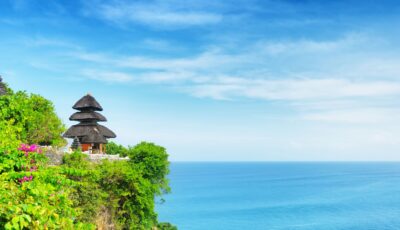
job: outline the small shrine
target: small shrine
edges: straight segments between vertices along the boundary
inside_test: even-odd
[[[103,111],[102,107],[96,100],[92,95],[88,94],[79,100],[78,100],[72,108],[79,111],[75,113],[69,118],[72,121],[77,121],[80,123],[70,127],[64,134],[63,137],[74,139],[71,149],[76,149],[80,148],[84,152],[88,151],[90,153],[104,153],[105,149],[105,144],[107,143],[107,139],[116,137],[116,134],[105,126],[98,124],[98,122],[105,122],[108,120],[97,111]]]

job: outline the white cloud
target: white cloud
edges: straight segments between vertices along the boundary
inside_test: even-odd
[[[111,82],[124,83],[129,82],[133,80],[133,78],[131,75],[121,72],[115,72],[92,70],[83,70],[81,74],[84,76],[85,76],[90,79],[107,82]]]
[[[213,83],[197,85],[190,89],[193,95],[201,97],[208,97],[217,99],[235,97],[244,97],[256,99],[273,100],[324,100],[343,99],[351,97],[369,97],[396,96],[400,95],[400,83],[372,81],[370,82],[356,82],[348,80],[334,79],[298,79],[276,80],[250,79],[230,78],[224,77],[222,81],[218,80]]]
[[[90,74],[98,80],[120,82],[129,82],[134,78],[136,83],[149,84],[163,84],[195,97],[222,100],[233,100],[242,98],[273,101],[282,101],[300,112],[303,119],[327,122],[382,122],[388,113],[378,110],[376,106],[393,107],[392,99],[400,96],[400,70],[396,62],[400,57],[387,55],[378,51],[370,50],[365,45],[371,41],[368,36],[357,34],[350,34],[336,40],[317,41],[313,40],[304,40],[284,42],[262,41],[244,46],[237,50],[232,50],[223,46],[210,48],[199,54],[181,58],[171,57],[127,56],[77,51],[71,55],[90,64],[101,64],[103,68],[109,70],[104,73],[92,74],[85,73],[87,78]],[[367,51],[376,55],[362,55]],[[369,116],[365,115],[364,110],[369,110]],[[360,47],[366,47],[362,51]]]
[[[95,53],[87,52],[79,50],[79,51],[68,52],[66,55],[76,58],[80,60],[97,63],[111,63],[113,59],[104,54],[99,53]]]
[[[361,34],[352,33],[345,36],[336,40],[325,40],[320,41],[310,40],[303,39],[295,41],[265,41],[259,42],[258,47],[263,51],[267,53],[275,55],[280,54],[295,54],[295,53],[303,55],[306,53],[331,52],[336,52],[356,46],[364,43],[368,41],[368,39],[365,35]]]
[[[239,64],[244,61],[238,56],[233,56],[211,51],[207,51],[197,56],[185,58],[163,58],[165,59],[141,57],[137,56],[123,58],[117,61],[115,64],[121,67],[138,68],[148,69],[181,70],[208,70],[205,68],[211,68],[207,71],[212,71],[212,67],[220,69],[226,67],[230,65]]]
[[[396,122],[396,115],[400,113],[399,109],[374,108],[373,108],[364,108],[360,109],[355,109],[339,110],[318,112],[306,114],[303,118],[306,120],[314,121],[340,123],[347,123],[364,124],[366,123],[371,124],[375,124],[392,122]]]
[[[168,4],[164,4],[156,2],[151,3],[149,2],[145,3],[125,2],[115,2],[113,3],[103,3],[98,6],[90,10],[90,13],[94,14],[103,19],[118,24],[136,23],[143,24],[159,28],[166,27],[181,27],[205,25],[219,23],[222,19],[222,15],[215,13],[205,11],[185,9],[179,9],[176,5]]]
[[[148,38],[143,41],[143,46],[147,47],[149,49],[163,51],[174,51],[180,48],[178,47],[173,45],[169,42],[165,40]]]
[[[45,36],[34,36],[36,37],[31,37],[24,40],[25,45],[29,46],[46,47],[57,47],[62,48],[77,49],[81,49],[81,47],[71,42],[66,41],[61,39],[44,37]]]

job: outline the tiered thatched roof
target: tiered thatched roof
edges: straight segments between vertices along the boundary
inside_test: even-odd
[[[116,137],[115,133],[106,127],[98,124],[96,123],[79,123],[81,124],[74,125],[70,127],[64,135],[64,137],[74,138],[75,137],[80,137],[89,136],[95,134],[100,134],[107,138],[114,138]]]
[[[72,121],[94,121],[92,120],[100,121],[104,122],[108,120],[105,117],[99,113],[93,111],[91,112],[77,112],[70,116],[72,117],[68,118]]]
[[[87,94],[87,95],[83,97],[78,101],[77,101],[73,107],[73,109],[83,111],[101,111],[103,110],[102,106],[98,103],[94,97],[89,94]]]
[[[107,143],[107,138],[114,138],[116,137],[115,133],[106,127],[98,124],[97,122],[103,122],[108,120],[104,116],[99,113],[94,111],[102,111],[103,109],[93,96],[92,97],[89,93],[74,104],[73,108],[80,111],[75,113],[70,117],[70,120],[79,121],[80,123],[72,126],[65,132],[63,136],[69,138],[73,138],[78,137],[81,144],[102,144]]]

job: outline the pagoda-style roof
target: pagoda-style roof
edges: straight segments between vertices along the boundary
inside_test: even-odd
[[[85,136],[82,138],[82,142],[85,143],[92,143],[101,144],[105,144],[107,143],[107,139],[102,135],[96,132],[93,132],[91,135]]]
[[[97,111],[101,111],[103,110],[102,106],[98,103],[94,97],[89,94],[87,94],[87,95],[83,97],[77,102],[75,104],[72,108],[78,110],[83,111],[90,110]]]
[[[101,114],[93,111],[85,111],[83,112],[77,112],[70,116],[69,120],[74,121],[100,121],[104,122],[108,120]]]
[[[79,124],[71,126],[63,136],[68,138],[81,137],[89,136],[95,134],[100,134],[106,138],[115,138],[116,134],[112,131],[106,127],[98,124]],[[86,143],[84,142],[82,141],[82,143]]]
[[[107,138],[115,138],[116,134],[112,131],[106,127],[98,124],[97,122],[102,121],[107,121],[106,117],[95,111],[102,111],[103,109],[93,96],[92,97],[89,93],[74,104],[73,108],[80,111],[71,115],[70,120],[79,121],[79,124],[73,125],[65,132],[63,136],[67,138],[78,138],[78,141],[82,144],[103,144],[107,143]]]

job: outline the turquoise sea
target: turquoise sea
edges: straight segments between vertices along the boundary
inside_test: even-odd
[[[170,222],[178,226],[180,230],[324,230],[400,230],[400,163],[172,163],[170,177],[172,194],[164,196],[165,203],[157,205],[160,220]]]

